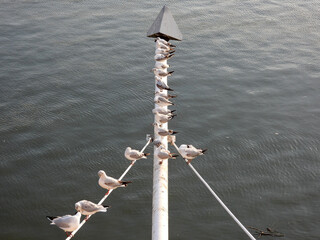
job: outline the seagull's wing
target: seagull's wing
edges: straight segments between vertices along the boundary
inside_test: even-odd
[[[119,181],[118,180],[111,177],[107,176],[104,181],[104,184],[108,185],[112,185],[115,186],[119,185]]]
[[[68,228],[70,227],[70,223],[72,220],[72,216],[68,215],[66,216],[60,217],[53,220],[53,223],[57,226],[61,228]]]
[[[86,202],[82,202],[81,206],[83,210],[87,211],[88,212],[93,212],[100,209],[100,205],[98,205],[89,201],[84,201]]]
[[[133,158],[140,158],[141,157],[141,153],[139,151],[135,150],[130,152],[130,157]]]

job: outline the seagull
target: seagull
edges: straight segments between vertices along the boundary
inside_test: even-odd
[[[176,47],[176,46],[163,39],[162,39],[159,37],[158,36],[156,40],[155,38],[155,43],[157,41],[162,43],[163,44],[168,45],[166,46]]]
[[[168,136],[169,135],[173,135],[177,133],[179,133],[170,129],[168,129],[168,130],[162,127],[162,125],[155,122],[155,123],[152,124],[155,126],[156,126],[156,130],[158,134],[162,137]]]
[[[173,95],[167,94],[163,92],[156,91],[155,94],[159,96],[163,97],[167,99],[176,98],[177,96],[178,95]]]
[[[171,76],[174,71],[167,72],[162,70],[163,69],[153,68],[152,70],[156,76],[164,77]]]
[[[152,112],[154,114],[158,113],[161,114],[170,114],[176,111],[177,110],[171,110],[164,107],[157,107],[153,109]]]
[[[66,232],[67,236],[70,236],[73,231],[77,229],[80,223],[81,214],[82,213],[78,212],[74,215],[67,215],[54,217],[52,216],[46,216],[49,221],[51,221],[50,225],[55,225]]]
[[[112,177],[106,175],[106,173],[102,170],[101,169],[98,173],[99,178],[100,176],[98,183],[101,187],[108,190],[107,195],[109,191],[110,190],[115,189],[119,187],[126,187],[129,183],[133,183],[130,181],[120,181]]]
[[[155,115],[157,119],[160,123],[167,123],[168,121],[172,119],[176,116],[178,115],[172,114],[167,114],[167,115],[156,113]]]
[[[155,53],[156,54],[169,54],[167,53],[171,54],[175,52],[175,50],[169,50],[161,48],[156,48]]]
[[[173,105],[175,104],[173,103],[167,99],[163,97],[159,96],[155,96],[154,100],[154,104],[155,103],[160,106],[162,107],[166,106]]]
[[[164,82],[159,77],[155,76],[156,84],[156,85],[160,90],[164,90],[173,91],[173,89],[172,89]]]
[[[179,148],[179,151],[180,153],[183,157],[184,158],[188,160],[188,164],[189,163],[196,157],[200,155],[202,155],[208,150],[206,149],[198,149],[191,145],[182,144]]]
[[[125,151],[125,157],[129,160],[133,161],[138,160],[142,158],[144,159],[148,158],[146,156],[150,155],[150,153],[144,153],[134,149],[131,149],[131,147],[127,147]]]
[[[158,138],[157,138],[153,140],[153,144],[157,147],[160,147],[158,146],[162,145],[162,140]]]
[[[87,215],[86,216],[94,214],[98,212],[107,212],[107,209],[111,206],[107,206],[99,205],[87,200],[81,200],[75,204],[75,209],[83,215]]]
[[[171,152],[165,148],[165,147],[161,145],[156,149],[155,154],[155,155],[159,157],[161,160],[159,164],[162,164],[163,160],[171,158],[174,159],[180,155],[178,155],[173,153],[169,153]]]
[[[161,69],[165,69],[170,67],[168,64],[161,62],[156,61],[155,66],[155,68]]]
[[[174,56],[174,54],[165,54],[167,55],[163,54],[156,54],[154,58],[156,61],[162,61],[167,60]]]
[[[161,43],[163,42],[157,41],[156,42],[156,47],[159,49],[164,49],[168,51],[174,50],[174,48],[166,44]]]

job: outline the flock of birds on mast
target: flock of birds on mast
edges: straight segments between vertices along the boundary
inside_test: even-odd
[[[179,133],[163,126],[163,125],[175,117],[175,110],[171,110],[166,107],[174,105],[169,99],[176,98],[176,95],[167,94],[167,91],[174,91],[163,81],[163,77],[171,76],[174,71],[167,72],[167,70],[170,66],[164,62],[174,56],[175,49],[174,45],[158,37],[155,41],[157,46],[154,59],[156,60],[155,66],[152,70],[155,75],[155,79],[158,90],[155,91],[155,96],[154,101],[157,106],[151,111],[156,115],[156,120],[152,125],[154,126],[159,137],[151,140],[156,147],[155,155],[157,155],[160,160],[159,164],[162,164],[163,160],[174,159],[179,155],[170,152],[163,144],[162,141],[165,137]],[[75,208],[77,212],[73,215],[67,215],[55,217],[51,216],[47,216],[47,218],[51,223],[51,225],[55,225],[66,232],[67,236],[70,236],[72,232],[78,228],[80,224],[81,216],[85,215],[85,221],[90,216],[98,212],[107,212],[107,209],[111,206],[96,204],[87,200],[82,200],[75,203]],[[110,190],[113,190],[119,187],[125,187],[132,181],[121,181],[110,176],[106,175],[105,171],[101,170],[98,173],[99,178],[98,183],[100,187],[108,190],[105,195],[108,195]],[[179,152],[181,156],[190,162],[199,155],[203,155],[207,149],[198,149],[191,145],[182,144],[179,148]],[[146,153],[127,147],[124,154],[126,158],[132,162],[132,164],[136,161],[142,159],[146,159],[149,153]]]
[[[178,96],[168,94],[168,91],[173,91],[164,80],[162,79],[172,75],[174,71],[166,71],[171,66],[166,63],[166,61],[174,56],[175,46],[167,41],[158,37],[155,41],[156,43],[155,57],[154,58],[156,62],[155,66],[152,70],[155,75],[155,81],[157,89],[155,92],[154,102],[156,106],[152,111],[155,116],[155,121],[153,124],[159,137],[154,139],[153,143],[157,147],[155,153],[160,160],[159,164],[162,164],[163,160],[170,159],[175,159],[178,155],[169,151],[163,144],[162,140],[166,137],[177,133],[179,133],[173,130],[169,129],[162,124],[165,124],[176,116],[175,111],[177,110],[171,110],[167,107],[175,104],[170,100]],[[191,145],[182,144],[179,148],[179,152],[183,158],[187,159],[189,164],[196,156],[203,155],[206,149],[198,149]]]

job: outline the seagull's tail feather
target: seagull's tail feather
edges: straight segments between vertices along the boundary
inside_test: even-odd
[[[176,158],[180,156],[177,154],[171,154],[171,158],[175,159]]]
[[[149,153],[144,153],[144,156],[149,156],[151,154]]]
[[[170,47],[176,47],[176,45],[174,45],[170,43],[169,42]]]
[[[204,154],[208,149],[204,149],[200,152]]]
[[[180,132],[174,131],[173,131],[171,135],[173,135],[178,133]]]
[[[58,217],[50,216],[46,216],[47,219],[52,222],[55,218],[56,218]]]
[[[130,183],[132,183],[132,181],[120,181],[121,184],[125,187]]]
[[[168,98],[176,98],[178,96],[176,95],[168,95]],[[174,111],[175,111],[175,110],[174,109]]]
[[[169,74],[167,75],[173,75],[171,74],[175,71],[171,71],[167,73]]]
[[[171,110],[171,113],[175,112],[177,110]]]
[[[175,91],[174,90],[170,88],[166,88],[165,90],[171,91]]]
[[[103,206],[104,208],[98,211],[101,212],[107,212],[107,209],[112,206],[104,205]]]
[[[169,54],[167,57],[167,59],[169,59],[173,57],[175,55],[173,54]]]

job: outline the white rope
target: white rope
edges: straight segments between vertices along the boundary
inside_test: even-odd
[[[66,240],[70,240],[77,232],[89,219],[92,215],[88,215],[80,224],[77,229],[72,232],[66,239]],[[122,180],[123,178],[128,172],[132,167],[135,163],[136,161],[137,160],[133,161],[121,176],[118,180]],[[98,205],[102,204],[105,200],[111,193],[114,190],[112,189],[110,190],[109,190],[99,202]],[[151,138],[150,137],[146,144],[142,149],[141,152],[144,152],[145,148],[150,144],[151,140]]]
[[[233,219],[242,229],[249,237],[252,240],[256,240],[252,235],[241,223],[233,214],[228,208],[217,195],[207,183],[195,169],[192,165],[191,163],[188,164],[190,167],[199,178],[204,184],[216,199],[220,204],[228,213]],[[178,148],[174,142],[172,140],[172,143],[179,153],[182,156]],[[185,159],[184,159],[187,163],[189,161]]]

